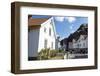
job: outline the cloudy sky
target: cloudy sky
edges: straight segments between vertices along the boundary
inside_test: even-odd
[[[88,18],[86,17],[78,17],[66,16],[62,17],[64,16],[52,16],[54,19],[55,26],[57,35],[59,35],[61,39],[68,37],[71,33],[75,32],[80,26],[80,25],[84,23],[88,23]],[[36,15],[33,15],[32,18],[47,18],[51,16]]]

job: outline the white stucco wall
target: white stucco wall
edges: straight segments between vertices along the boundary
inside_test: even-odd
[[[39,37],[39,29],[33,29],[35,30],[30,30],[30,32],[28,32],[28,56],[31,57],[36,57],[38,54],[38,49]]]
[[[73,45],[72,43],[73,48],[78,48],[77,44],[79,43],[74,39],[72,40],[73,42],[72,41]]]

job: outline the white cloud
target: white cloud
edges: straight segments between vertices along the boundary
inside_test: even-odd
[[[76,18],[74,17],[65,17],[65,19],[67,19],[69,23],[74,23],[72,22],[76,21]]]
[[[76,19],[75,17],[55,17],[56,20],[62,22],[63,22],[65,18],[69,23],[72,23],[77,20]]]
[[[62,22],[64,21],[64,17],[55,17],[56,20]]]

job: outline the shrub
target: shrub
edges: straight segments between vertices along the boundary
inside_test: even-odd
[[[59,53],[64,53],[64,50],[59,50]]]
[[[50,50],[49,52],[49,56],[52,57],[57,56],[55,55],[59,52],[56,50]]]
[[[39,56],[38,56],[40,60],[45,60],[53,57],[57,55],[56,54],[59,52],[56,50],[50,50],[49,48],[47,49],[43,49],[39,52]]]
[[[48,59],[48,53],[49,49],[42,49],[39,53],[39,59],[42,60]]]

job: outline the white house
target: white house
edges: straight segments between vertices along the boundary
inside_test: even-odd
[[[68,44],[68,48],[71,49],[73,48],[73,42],[69,42]]]
[[[28,34],[28,49],[29,53],[28,51],[29,60],[33,60],[37,58],[38,54],[39,51],[40,53],[41,49],[48,48],[53,49],[57,49],[56,44],[57,43],[56,40],[57,42],[56,38],[56,34],[54,21],[53,17],[49,17],[51,18],[36,18],[32,19],[34,18],[29,18],[28,25],[28,31],[29,29]]]
[[[73,39],[73,48],[77,48],[82,49],[83,48],[87,48],[88,43],[87,38],[88,40],[87,35],[80,35],[79,39],[77,40]]]
[[[60,36],[58,35],[56,35],[56,45],[55,46],[56,50],[60,50],[61,47],[60,42]]]

